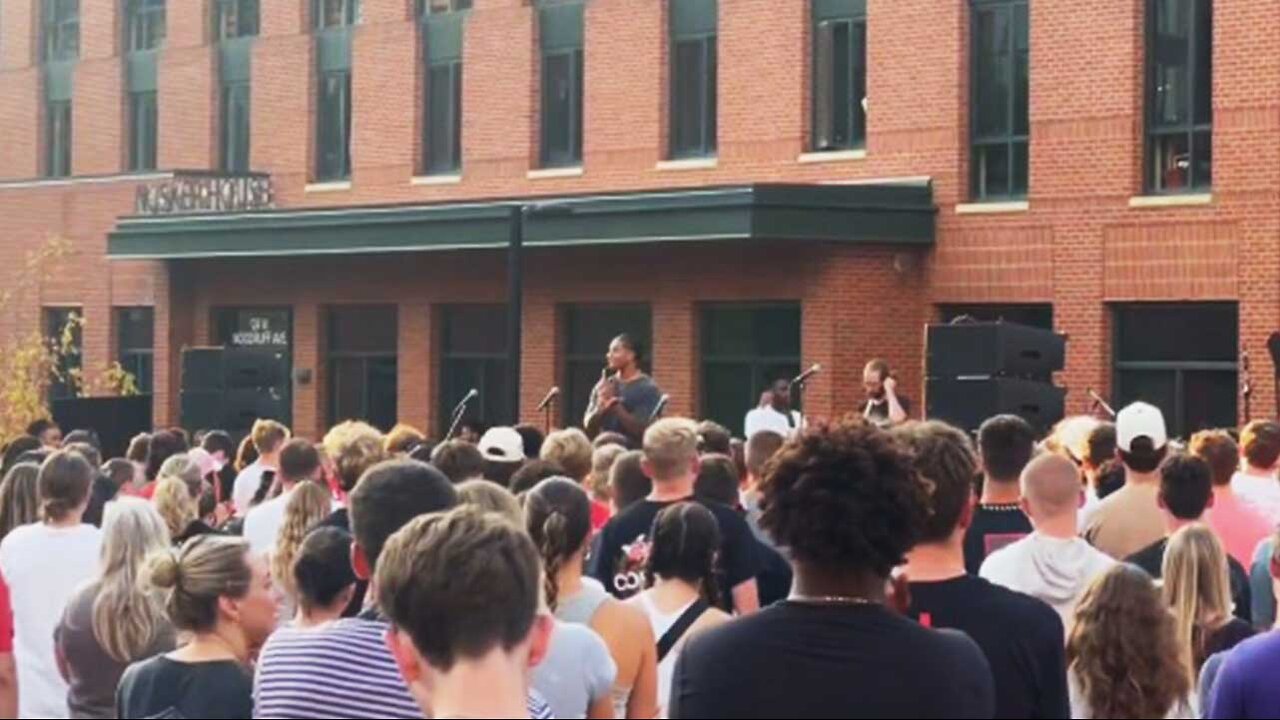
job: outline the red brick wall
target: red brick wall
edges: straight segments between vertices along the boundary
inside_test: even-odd
[[[523,0],[477,0],[464,30],[464,169],[457,185],[413,186],[420,143],[421,51],[408,0],[369,0],[353,46],[354,127],[352,188],[341,192],[308,193],[315,121],[313,54],[305,0],[263,2],[262,32],[253,52],[253,167],[273,175],[282,206],[432,201],[763,181],[824,182],[921,175],[932,177],[939,209],[937,247],[920,257],[877,248],[677,248],[541,251],[530,258],[523,370],[526,408],[556,379],[556,304],[625,295],[652,301],[656,335],[663,340],[654,359],[678,411],[690,411],[697,396],[694,304],[702,300],[759,296],[763,271],[804,302],[805,357],[831,368],[809,390],[812,406],[834,411],[855,403],[861,361],[882,353],[898,366],[912,395],[920,397],[921,325],[942,302],[1053,302],[1057,327],[1071,336],[1064,382],[1071,411],[1085,408],[1084,387],[1107,390],[1110,378],[1108,301],[1229,299],[1241,303],[1241,343],[1260,359],[1267,334],[1280,326],[1280,35],[1280,4],[1223,2],[1215,8],[1213,203],[1199,207],[1132,209],[1128,200],[1142,191],[1144,0],[1031,4],[1031,189],[1026,212],[974,215],[956,213],[968,194],[968,4],[920,0],[871,3],[869,21],[869,132],[866,158],[814,164],[796,162],[809,140],[809,18],[804,1],[723,0],[720,19],[719,158],[717,167],[673,172],[655,167],[665,157],[667,76],[665,3],[660,0],[590,0],[585,15],[584,163],[582,177],[529,179],[537,163],[537,39],[534,10]],[[332,302],[391,301],[401,304],[401,408],[414,423],[434,420],[431,308],[441,302],[501,298],[505,291],[501,259],[480,253],[437,255],[398,262],[310,260],[297,264],[324,281],[302,283],[278,261],[197,264],[182,268],[183,288],[152,263],[103,266],[104,235],[130,206],[131,184],[4,187],[39,174],[40,69],[33,64],[36,44],[34,0],[3,0],[0,11],[0,267],[13,268],[23,252],[48,235],[66,235],[76,244],[75,276],[42,289],[5,327],[28,325],[42,302],[76,302],[91,315],[86,352],[91,366],[110,360],[109,307],[181,299],[194,305],[173,308],[174,317],[195,314],[156,337],[167,343],[156,369],[168,368],[178,343],[207,329],[207,307],[271,299],[295,304],[296,360],[321,370],[317,348],[300,342],[319,331],[323,307]],[[216,161],[216,53],[208,45],[206,2],[171,2],[169,38],[160,66],[160,161],[163,167],[210,167]],[[74,170],[78,175],[119,172],[126,134],[116,2],[82,2],[82,56],[75,73]],[[622,257],[645,269],[611,283],[592,283],[599,260]],[[325,403],[319,392],[298,392],[294,410],[303,429],[317,423]],[[1276,390],[1266,363],[1255,361],[1256,407],[1271,408]]]

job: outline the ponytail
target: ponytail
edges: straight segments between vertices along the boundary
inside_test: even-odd
[[[526,493],[525,512],[526,529],[539,550],[544,566],[544,584],[547,606],[554,611],[559,601],[558,575],[567,561],[583,548],[590,533],[590,501],[585,492],[577,483],[565,478],[546,479]]]
[[[553,509],[543,523],[541,537],[538,546],[544,565],[544,584],[547,606],[554,611],[557,606],[559,591],[557,577],[563,562],[573,552],[567,549],[567,519],[558,509]]]

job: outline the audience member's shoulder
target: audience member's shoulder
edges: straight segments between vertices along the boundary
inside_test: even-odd
[[[1020,623],[1015,631],[1020,633],[1036,628],[1045,628],[1055,642],[1061,642],[1064,632],[1061,617],[1052,607],[1042,600],[1020,592],[1015,591],[982,578],[974,578],[981,585],[984,595],[983,604],[991,606],[994,615],[1002,619]]]
[[[609,599],[600,605],[591,621],[593,625],[597,624],[622,629],[629,634],[636,633],[641,634],[652,633],[652,628],[647,615],[641,607],[633,603]]]

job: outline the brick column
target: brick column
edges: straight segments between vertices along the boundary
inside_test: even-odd
[[[432,340],[431,306],[425,302],[400,303],[397,314],[398,318],[397,408],[399,421],[410,424],[426,432],[430,425],[434,400],[433,384],[431,380],[431,357],[434,350]]]

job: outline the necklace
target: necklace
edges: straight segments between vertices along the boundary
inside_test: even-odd
[[[793,595],[788,598],[788,602],[799,604],[821,606],[848,606],[879,605],[879,602],[864,597],[854,596],[811,596]]]

